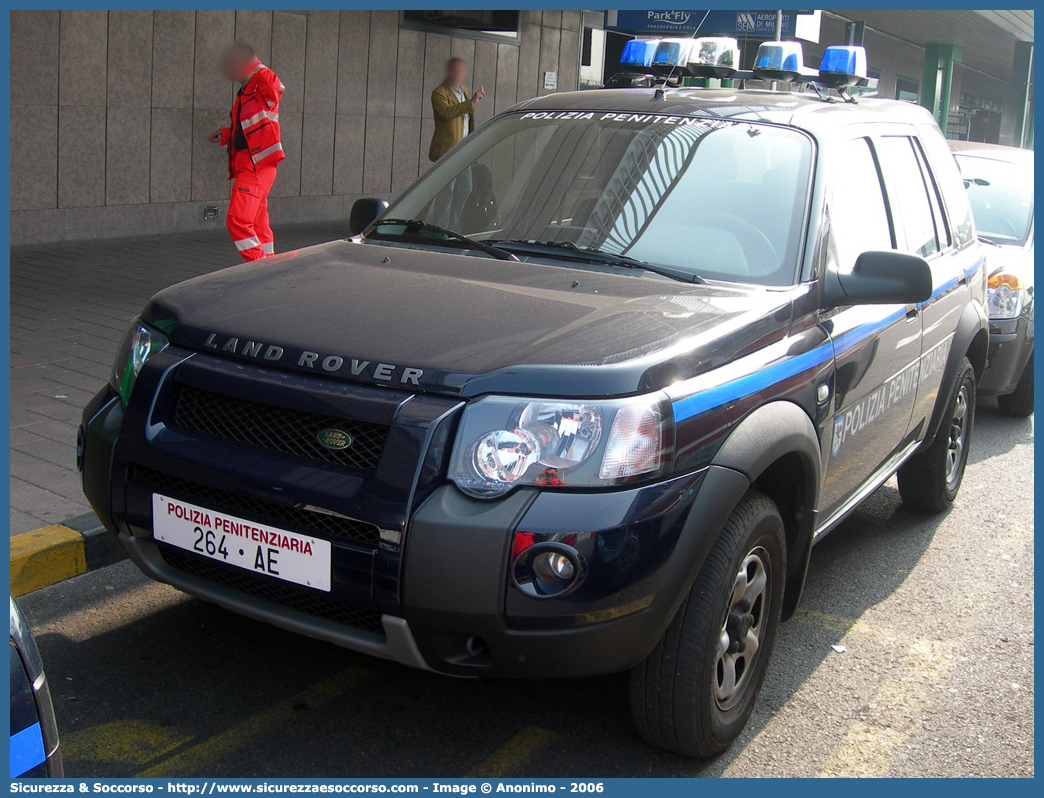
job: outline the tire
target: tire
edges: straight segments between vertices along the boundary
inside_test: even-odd
[[[932,444],[909,459],[898,472],[899,490],[904,503],[914,508],[936,512],[948,509],[956,497],[965,471],[973,432],[976,392],[975,373],[969,360],[965,356],[946,394],[947,412]]]
[[[1034,376],[1033,355],[1031,355],[1023,371],[1016,388],[1011,394],[997,396],[999,409],[1004,413],[1010,416],[1024,418],[1034,413]]]
[[[776,503],[761,493],[749,490],[726,522],[705,564],[660,642],[647,658],[630,672],[630,699],[633,719],[640,736],[650,744],[686,756],[706,758],[723,751],[742,732],[752,712],[761,687],[778,630],[786,573],[784,528]],[[757,644],[753,657],[745,651],[721,650],[721,642],[733,647],[741,636],[748,647],[752,636]],[[742,594],[745,600],[733,601],[741,580],[749,589]],[[760,592],[749,602],[761,576],[765,577]],[[736,675],[732,691],[727,678],[729,670]]]

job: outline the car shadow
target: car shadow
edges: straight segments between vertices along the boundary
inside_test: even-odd
[[[163,608],[83,640],[51,632],[37,639],[48,667],[70,776],[130,776],[164,763],[185,750],[207,749],[216,735],[235,737],[241,725],[252,730],[241,746],[227,746],[220,758],[189,757],[189,771],[169,775],[462,777],[524,729],[541,729],[530,758],[517,764],[510,776],[719,776],[820,665],[853,622],[901,586],[929,545],[941,518],[905,510],[894,487],[881,488],[814,550],[798,617],[783,626],[757,709],[740,741],[716,759],[699,763],[646,746],[634,733],[629,717],[626,674],[578,680],[453,679],[370,658],[252,621],[162,586]],[[309,690],[347,670],[354,674],[352,686],[321,705],[313,705]],[[279,709],[284,713],[269,727],[258,721]],[[142,578],[133,576],[133,589],[141,590]]]
[[[994,398],[983,398],[978,404],[975,415],[974,439],[969,456],[969,463],[974,464],[1006,453],[1020,445],[1033,445],[1034,429],[1033,416],[1026,418],[1012,417],[1001,412]]]

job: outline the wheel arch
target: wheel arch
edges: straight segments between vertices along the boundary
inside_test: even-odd
[[[783,519],[787,544],[787,582],[784,597],[783,618],[789,618],[797,606],[803,585],[816,522],[822,471],[820,440],[810,417],[800,406],[791,401],[777,400],[761,406],[746,416],[736,427],[713,459],[713,464],[741,472],[748,480],[752,488],[765,494],[775,502]]]
[[[975,302],[969,302],[965,307],[958,324],[940,383],[944,387],[952,382],[963,360],[967,356],[971,363],[976,377],[976,383],[982,376],[986,367],[988,348],[988,320],[982,306]],[[922,447],[930,446],[939,429],[946,410],[946,400],[941,391],[939,397],[936,401]]]

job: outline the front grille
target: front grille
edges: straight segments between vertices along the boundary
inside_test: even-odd
[[[361,609],[343,604],[329,595],[209,559],[166,544],[157,544],[164,561],[170,566],[184,573],[224,587],[292,610],[384,637],[380,612]]]
[[[256,499],[215,488],[148,468],[136,466],[133,473],[133,480],[143,482],[158,491],[179,499],[211,509],[244,516],[248,519],[275,526],[284,526],[308,534],[318,534],[324,537],[334,537],[375,546],[379,543],[380,531],[376,525],[348,518]]]
[[[375,471],[382,452],[389,427],[381,424],[343,419],[290,409],[218,393],[188,385],[181,385],[174,421],[179,427],[248,446],[261,448],[299,458],[343,466],[366,472]],[[350,442],[344,449],[330,448],[321,444],[319,439],[324,430],[345,433]],[[331,436],[344,441],[343,436]]]

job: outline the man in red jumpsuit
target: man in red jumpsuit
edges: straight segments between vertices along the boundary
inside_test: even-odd
[[[226,220],[227,226],[237,250],[246,261],[253,261],[274,255],[274,238],[269,222],[267,198],[276,176],[277,166],[285,157],[280,139],[279,116],[279,102],[285,88],[276,74],[257,59],[252,48],[245,44],[236,43],[225,50],[220,59],[221,70],[226,77],[241,84],[230,115],[231,126],[214,131],[208,140],[227,147],[230,180],[234,181]]]

